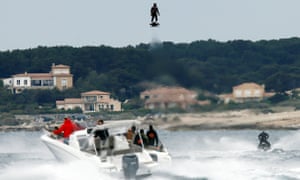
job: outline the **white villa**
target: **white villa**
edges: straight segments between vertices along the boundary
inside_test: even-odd
[[[11,89],[13,93],[20,93],[25,89],[50,89],[57,88],[60,90],[68,89],[73,87],[73,76],[70,72],[70,66],[62,65],[58,65],[52,64],[51,71],[48,73],[28,73],[26,72],[22,74],[16,74],[11,76],[10,78],[2,79],[3,83],[3,85],[9,89]]]

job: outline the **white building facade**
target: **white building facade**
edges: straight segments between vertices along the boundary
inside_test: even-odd
[[[51,71],[48,73],[28,73],[26,72],[22,74],[16,74],[11,76],[10,78],[2,79],[4,87],[11,89],[13,93],[20,93],[25,89],[50,89],[57,88],[60,90],[68,89],[73,87],[73,76],[70,72],[70,67],[65,65],[58,65],[52,64]]]

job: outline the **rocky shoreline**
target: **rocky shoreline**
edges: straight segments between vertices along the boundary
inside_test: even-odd
[[[20,131],[39,131],[43,129],[43,126],[0,126],[0,132],[5,132]]]
[[[295,130],[300,129],[300,111],[292,111],[272,113],[257,113],[250,110],[244,110],[240,111],[217,112],[209,113],[202,113],[170,114],[158,117],[153,117],[150,122],[154,124],[157,128],[175,131],[178,130],[207,130],[230,129],[234,130],[247,129],[280,129]],[[39,131],[43,129],[44,125],[40,124],[36,125],[32,125],[28,125],[10,126],[0,126],[0,132],[17,131]],[[139,119],[149,124],[149,119],[141,118]]]
[[[300,129],[300,111],[281,112],[264,114],[262,113],[256,113],[252,111],[246,110],[241,111],[234,111],[215,113],[184,114],[180,115],[174,115],[166,120],[161,119],[154,122],[157,124],[155,125],[163,129],[172,130],[202,130],[225,129],[287,129],[294,129],[292,130]]]

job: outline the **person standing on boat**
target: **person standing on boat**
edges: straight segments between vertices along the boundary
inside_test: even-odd
[[[159,142],[157,133],[154,129],[152,125],[149,125],[149,130],[147,132],[148,141],[149,145],[154,146],[158,146]]]
[[[57,129],[52,132],[56,135],[60,135],[59,134],[63,133],[64,143],[67,144],[68,144],[69,140],[69,136],[76,130],[77,130],[77,127],[76,126],[69,117],[65,117],[67,118],[64,118],[64,123]]]
[[[96,129],[94,133],[94,142],[97,153],[97,155],[101,156],[101,158],[105,159],[105,155],[107,151],[105,150],[104,149],[106,145],[106,141],[109,137],[109,133],[107,128],[101,128],[102,125],[103,127],[104,121],[101,119],[97,120]]]
[[[108,130],[106,127],[105,129],[97,130],[95,133],[94,137],[99,137],[103,143],[104,144],[106,140],[109,136]],[[97,125],[95,126],[102,126],[104,123],[105,122],[101,119],[97,121]]]

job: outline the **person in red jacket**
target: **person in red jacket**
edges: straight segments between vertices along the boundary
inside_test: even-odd
[[[62,133],[63,133],[64,143],[68,144],[70,134],[72,134],[76,129],[77,131],[77,128],[75,124],[73,123],[71,119],[67,117],[68,118],[64,118],[64,122],[58,129],[53,131],[54,134],[58,135]]]

